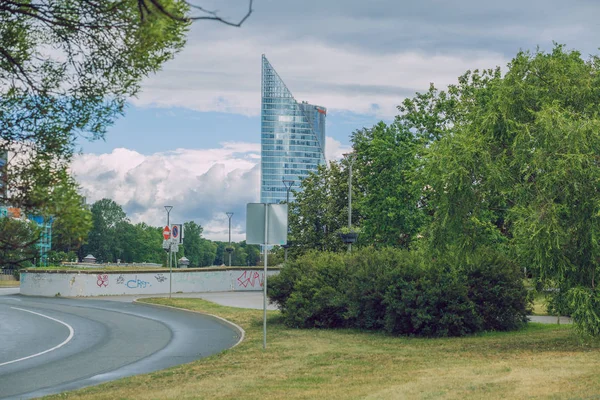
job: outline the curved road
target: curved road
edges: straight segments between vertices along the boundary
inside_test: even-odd
[[[146,373],[193,361],[221,351],[234,345],[240,340],[240,332],[221,320],[200,314],[139,304],[100,300],[26,297],[14,294],[19,290],[0,288],[0,399],[36,397],[75,389],[136,374]]]

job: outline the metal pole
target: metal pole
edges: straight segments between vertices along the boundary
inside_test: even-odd
[[[348,158],[349,162],[349,180],[348,187],[349,185],[348,194],[348,203],[349,201],[348,210],[348,226],[349,230],[351,229],[352,221],[352,207],[351,209],[352,203],[352,166],[354,159],[352,154],[350,154]],[[348,252],[351,252],[352,243],[348,243]]]
[[[229,223],[229,246],[228,252],[229,254],[229,267],[231,267],[231,253],[232,255],[231,246],[231,221],[232,215],[235,213],[231,212],[226,212],[227,217],[228,215]]]
[[[168,259],[168,266],[170,270],[169,277],[169,298],[171,298],[172,290],[172,273],[171,252],[171,237],[169,237],[169,245],[167,255],[168,253],[167,261]],[[167,212],[167,225],[170,230],[170,211],[172,210],[173,206],[165,206],[165,208]]]
[[[264,266],[263,289],[263,349],[266,349],[267,325],[267,259],[268,255],[267,251],[268,233],[268,220],[269,204],[265,204],[265,223],[264,250]]]
[[[289,194],[291,189],[295,182],[294,180],[288,180],[282,179],[283,184],[286,188],[286,203],[288,206],[287,224],[288,234],[289,232]],[[286,245],[285,249],[284,250],[284,262],[287,262],[289,245]]]

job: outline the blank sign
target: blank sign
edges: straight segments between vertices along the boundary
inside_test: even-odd
[[[288,208],[287,204],[252,203],[248,203],[246,217],[246,244],[265,244],[265,212],[268,212],[267,245],[283,245],[287,244],[287,224]]]

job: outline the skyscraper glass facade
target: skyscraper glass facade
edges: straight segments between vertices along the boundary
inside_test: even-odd
[[[286,200],[287,189],[282,180],[294,181],[293,189],[298,190],[300,181],[321,164],[325,164],[325,130],[326,108],[302,102],[298,103],[265,56],[262,55],[262,97],[261,120],[261,203],[278,203]],[[293,193],[290,193],[290,201],[293,200]]]

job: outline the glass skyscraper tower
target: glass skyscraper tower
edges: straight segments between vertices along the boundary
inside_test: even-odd
[[[319,165],[325,163],[325,130],[326,108],[309,104],[305,102],[298,103],[277,73],[264,55],[262,55],[262,89],[261,124],[261,203],[278,203],[286,200],[286,187],[282,181],[287,180],[295,181],[294,189],[298,190],[301,179],[317,169]],[[290,201],[293,200],[293,193],[290,193]]]

